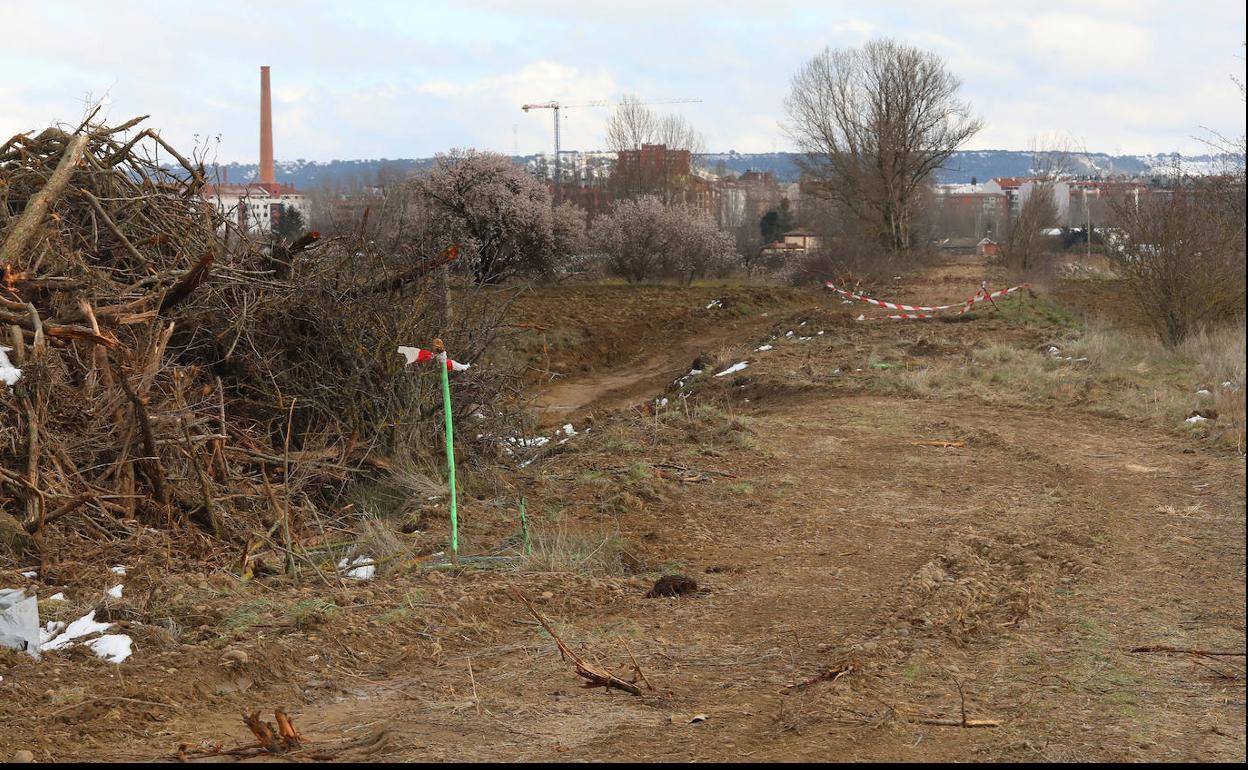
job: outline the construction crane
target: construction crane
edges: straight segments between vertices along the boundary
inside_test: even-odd
[[[531,103],[521,106],[524,112],[537,109],[551,109],[554,117],[554,187],[553,206],[558,207],[562,202],[562,182],[560,148],[560,109],[599,107],[610,107],[623,103],[601,100],[597,100],[579,104],[562,104],[557,101],[552,101],[540,103]],[[636,103],[643,106],[666,104],[700,103],[702,99],[671,99]]]

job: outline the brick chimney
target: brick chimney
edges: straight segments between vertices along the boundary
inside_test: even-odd
[[[270,79],[270,66],[261,66],[260,142],[259,181],[262,184],[276,185],[273,146],[272,117]]]

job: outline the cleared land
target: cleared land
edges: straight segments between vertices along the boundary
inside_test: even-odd
[[[35,661],[6,652],[0,688],[0,750],[30,749],[41,759],[151,759],[217,743],[229,748],[252,741],[238,712],[284,706],[304,734],[308,758],[372,760],[1244,760],[1244,463],[1231,422],[1242,428],[1243,396],[1142,344],[1115,345],[1085,327],[1084,313],[1128,330],[1139,321],[1109,280],[1065,281],[961,323],[855,322],[861,309],[810,289],[592,287],[541,289],[518,304],[519,322],[541,325],[518,354],[539,362],[530,390],[545,425],[573,424],[579,433],[522,468],[470,468],[465,479],[465,551],[489,553],[517,537],[515,499],[526,495],[534,556],[499,569],[386,569],[375,581],[287,584],[274,579],[241,582],[229,574],[166,575],[159,560],[136,551],[123,600],[108,604],[102,616],[129,624],[137,652],[118,668],[79,651]],[[587,689],[511,591],[524,591],[571,649],[629,679],[636,661],[651,686],[641,696]],[[904,300],[957,301],[997,274],[968,259],[906,278],[887,291]],[[644,598],[657,576],[674,571],[697,579],[699,592],[681,598]],[[436,543],[445,534],[437,506],[430,506],[419,534],[378,536]],[[97,596],[111,582],[104,567],[96,574],[50,576]],[[1222,413],[1214,425],[1189,428],[1182,419],[1213,397]],[[94,605],[71,594],[66,617]],[[712,374],[742,360],[749,366],[725,378]],[[705,374],[668,385],[698,366]],[[963,718],[1000,724],[963,728]]]

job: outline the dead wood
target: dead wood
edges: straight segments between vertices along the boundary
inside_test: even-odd
[[[587,680],[584,686],[588,688],[602,687],[608,689],[619,689],[634,695],[641,696],[642,689],[634,683],[621,679],[607,670],[586,661],[571,650],[555,632],[543,616],[537,612],[528,598],[518,590],[515,591],[516,597],[554,640],[561,654],[561,658],[571,660],[578,675]]]
[[[29,199],[25,208],[0,246],[0,263],[6,270],[29,245],[53,203],[59,198],[82,159],[87,146],[89,137],[83,133],[72,138],[66,145],[60,161],[44,186]]]
[[[1205,657],[1245,657],[1245,652],[1208,650],[1192,648],[1182,648],[1165,645],[1151,645],[1137,647],[1130,649],[1129,653],[1156,653],[1187,654]]]
[[[309,569],[328,582],[299,544],[324,529],[319,510],[341,514],[332,529],[350,529],[361,513],[341,503],[349,485],[389,467],[388,457],[398,448],[435,445],[441,415],[435,414],[436,370],[403,371],[393,348],[442,333],[461,361],[475,361],[505,320],[511,300],[495,286],[456,299],[464,309],[449,328],[435,328],[427,301],[434,271],[457,257],[454,247],[423,261],[446,244],[416,246],[394,213],[365,222],[363,232],[323,239],[311,232],[288,243],[241,229],[203,196],[205,173],[197,158],[184,156],[136,119],[110,128],[89,115],[79,126],[25,132],[0,144],[0,328],[21,377],[13,388],[0,387],[0,447],[0,514],[10,529],[34,535],[45,558],[81,557],[83,541],[125,545],[118,528],[137,536],[167,530],[178,557],[230,562],[279,514],[281,550],[304,575]],[[512,382],[483,368],[458,378],[460,403],[491,404]]]

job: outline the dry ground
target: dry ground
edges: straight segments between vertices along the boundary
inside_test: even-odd
[[[115,667],[84,655],[0,656],[0,751],[30,749],[40,759],[152,759],[188,746],[245,744],[239,709],[286,707],[317,756],[362,760],[1244,760],[1244,460],[1215,434],[1187,429],[1164,410],[1131,410],[1132,380],[1090,376],[1075,361],[1023,358],[1044,379],[1009,375],[1011,359],[1078,336],[1078,321],[1061,307],[1114,312],[1103,284],[1064,284],[959,324],[855,323],[859,310],[814,291],[598,287],[554,290],[521,306],[541,359],[536,398],[549,423],[571,421],[581,433],[526,467],[477,481],[465,507],[467,549],[484,552],[515,536],[514,496],[526,494],[535,555],[493,568],[397,570],[368,583],[288,585],[274,578],[241,583],[229,574],[173,576],[137,558],[122,602],[108,608],[118,620],[137,620],[135,658]],[[510,591],[522,589],[572,648],[631,679],[630,653],[654,688],[640,696],[586,689]],[[992,272],[965,261],[911,277],[890,290],[904,300],[962,299]],[[655,577],[672,571],[696,578],[700,592],[681,598],[643,598]],[[667,387],[699,358],[713,371],[748,359],[740,373]],[[1235,657],[1130,650],[1155,646],[1238,653]],[[1000,721],[996,727],[962,728],[963,717]],[[617,409],[666,396],[665,408]],[[102,567],[83,595],[107,585]],[[152,627],[157,615],[172,619],[173,632]]]

